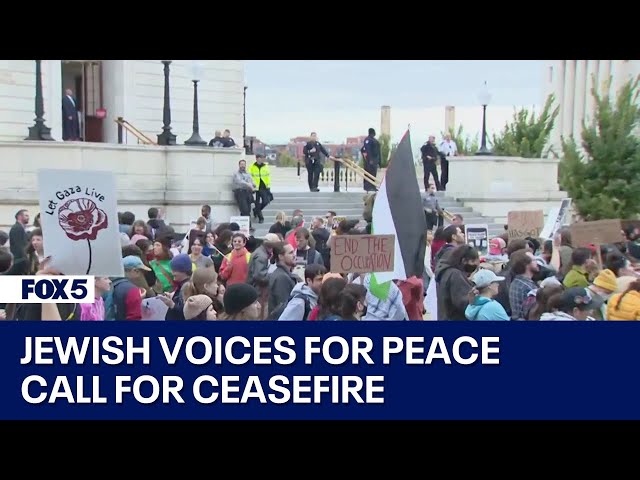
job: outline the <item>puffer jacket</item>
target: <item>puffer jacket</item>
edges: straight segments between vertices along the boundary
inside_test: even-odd
[[[630,291],[625,294],[616,294],[611,297],[608,303],[607,310],[607,316],[608,320],[627,321],[635,321],[640,320],[640,292],[636,291]]]

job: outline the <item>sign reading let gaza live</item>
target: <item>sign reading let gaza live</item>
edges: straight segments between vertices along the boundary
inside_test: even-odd
[[[46,240],[44,244],[45,256],[51,258],[48,266],[57,270],[66,275],[90,275],[119,277],[124,275],[122,264],[120,236],[117,213],[115,176],[110,172],[80,170],[61,170],[50,169],[38,171],[38,183],[42,230]]]
[[[337,273],[360,273],[389,272],[394,270],[395,235],[339,235],[333,237],[331,249],[331,271]]]

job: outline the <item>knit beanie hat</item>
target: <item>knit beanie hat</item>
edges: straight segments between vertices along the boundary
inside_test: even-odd
[[[192,262],[190,257],[186,254],[180,254],[172,258],[170,265],[172,271],[178,272],[191,275],[192,271]]]
[[[601,271],[594,281],[594,285],[603,289],[613,292],[617,290],[618,286],[617,279],[613,271],[609,269],[604,269],[606,270]]]
[[[245,283],[236,283],[227,287],[223,299],[224,309],[226,314],[233,315],[239,313],[245,308],[253,304],[258,298],[258,291],[252,286]]]
[[[213,302],[211,298],[206,295],[196,295],[188,298],[184,305],[183,311],[186,320],[191,320],[197,317],[211,306]]]

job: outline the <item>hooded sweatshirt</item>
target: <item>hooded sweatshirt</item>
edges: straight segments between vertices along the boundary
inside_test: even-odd
[[[438,320],[466,320],[465,310],[468,305],[468,294],[472,286],[466,274],[449,263],[450,259],[448,255],[442,258],[439,263],[435,273],[435,278],[437,287],[438,307]]]
[[[473,304],[468,305],[465,311],[466,318],[470,320],[509,321],[510,319],[505,310],[500,303],[492,299],[480,296],[476,296]]]
[[[297,283],[291,292],[291,298],[278,320],[283,321],[300,321],[304,319],[305,309],[305,303],[304,298],[294,298],[297,297],[304,297],[308,298],[310,310],[317,306],[318,296],[309,286],[304,283]]]

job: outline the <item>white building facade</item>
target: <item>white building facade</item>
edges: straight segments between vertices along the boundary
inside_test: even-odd
[[[160,60],[42,60],[42,82],[46,125],[52,129],[51,134],[55,140],[62,141],[62,97],[66,88],[72,89],[81,106],[81,136],[86,141],[95,142],[118,143],[118,127],[114,120],[120,116],[155,142],[162,130],[163,122],[164,79],[163,65]],[[244,62],[237,60],[202,60],[203,71],[198,86],[200,135],[207,141],[213,137],[215,130],[229,129],[237,144],[243,146],[244,102]],[[0,60],[0,141],[20,141],[26,137],[35,117],[35,60]],[[177,135],[177,143],[181,144],[191,136],[193,119],[193,86],[190,60],[174,60],[170,66],[170,96],[172,133]],[[139,140],[133,135],[124,135],[123,143],[136,144]]]
[[[557,154],[561,151],[561,138],[572,136],[577,139],[581,137],[583,120],[589,122],[593,117],[595,102],[591,92],[595,80],[599,95],[608,94],[615,95],[624,83],[640,75],[640,61],[636,60],[554,60],[545,63],[545,79],[543,104],[549,94],[554,94],[560,109],[550,141]],[[610,79],[609,92],[605,91],[605,87]]]

